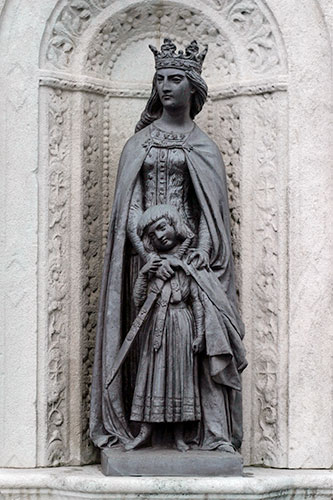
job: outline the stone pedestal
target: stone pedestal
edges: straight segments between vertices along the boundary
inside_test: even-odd
[[[293,471],[264,468],[244,468],[244,477],[109,477],[105,477],[97,466],[88,466],[84,467],[68,467],[21,470],[14,469],[0,470],[0,500],[24,499],[29,500],[145,500],[302,500],[331,500],[333,489],[333,471]]]
[[[242,457],[237,453],[233,454],[214,451],[203,451],[191,450],[185,453],[169,449],[145,449],[128,452],[121,450],[108,449],[101,452],[101,465],[103,473],[107,476],[190,476],[194,477],[199,476],[242,476],[243,464]]]

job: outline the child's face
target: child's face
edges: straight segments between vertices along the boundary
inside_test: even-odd
[[[162,218],[157,221],[153,223],[148,226],[148,235],[155,249],[161,251],[167,251],[171,249],[176,245],[177,241],[177,235],[175,229],[172,224],[171,225],[166,218]]]

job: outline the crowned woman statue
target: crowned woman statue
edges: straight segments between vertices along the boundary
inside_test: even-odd
[[[195,306],[202,310],[199,333],[205,341],[191,365],[197,367],[196,402],[195,417],[192,422],[184,421],[182,425],[181,451],[194,447],[205,450],[220,450],[231,453],[240,448],[242,440],[241,373],[246,366],[245,353],[242,342],[244,332],[237,306],[231,248],[226,179],[222,158],[217,146],[194,122],[194,118],[201,110],[207,97],[207,86],[201,76],[202,66],[207,50],[200,51],[195,40],[184,51],[178,50],[171,40],[165,39],[159,51],[150,45],[155,58],[155,72],[151,95],[136,127],[136,133],[128,140],[121,155],[107,245],[101,291],[91,398],[91,412],[90,427],[92,441],[101,448],[119,445],[128,450],[141,445],[152,445],[154,441],[149,431],[150,440],[139,438],[144,426],[132,421],[132,400],[138,401],[138,388],[142,382],[136,379],[142,375],[142,369],[137,372],[138,366],[146,366],[143,360],[145,339],[140,339],[152,318],[139,300],[133,300],[133,290],[141,269],[149,270],[149,277],[161,284],[156,294],[164,292],[177,274],[180,266],[191,278],[192,288],[195,292]],[[177,243],[175,252],[164,252],[161,257],[156,250],[148,251],[140,235],[143,214],[158,205],[168,206],[179,214],[192,236]],[[132,322],[137,316],[142,323],[135,322],[138,344],[136,350],[140,359],[130,364],[131,385],[125,363],[116,372],[113,368],[123,351],[124,340]],[[168,406],[165,402],[166,417],[160,417],[159,423],[168,423]],[[151,394],[151,388],[145,388],[144,394]],[[157,425],[156,432],[165,435]],[[174,311],[172,324],[177,324]],[[142,408],[139,415],[148,413]],[[183,355],[180,348],[177,359]],[[162,362],[155,366],[165,366]]]

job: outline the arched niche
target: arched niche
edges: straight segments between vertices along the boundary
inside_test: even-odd
[[[89,394],[93,356],[99,286],[105,241],[119,156],[126,139],[131,135],[149,92],[153,71],[153,58],[147,47],[149,43],[159,46],[164,36],[171,36],[180,47],[197,37],[200,44],[210,45],[203,75],[209,86],[209,99],[197,121],[218,144],[224,157],[228,177],[233,241],[241,308],[246,325],[250,366],[244,376],[244,419],[245,437],[243,451],[247,463],[286,466],[286,403],[280,395],[285,389],[283,374],[287,363],[281,354],[286,344],[286,324],[279,319],[286,300],[286,222],[282,215],[286,206],[286,185],[287,62],[282,38],[274,17],[264,2],[251,0],[227,0],[148,2],[95,0],[59,1],[47,22],[40,53],[41,159],[47,165],[42,182],[47,192],[40,209],[43,213],[45,258],[40,277],[49,283],[43,297],[47,312],[43,318],[47,338],[45,354],[47,398],[43,407],[45,425],[40,432],[46,444],[42,463],[50,465],[93,462],[97,457],[88,438]]]

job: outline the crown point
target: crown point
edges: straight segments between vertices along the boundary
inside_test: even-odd
[[[185,49],[185,55],[183,50],[178,50],[178,53],[176,52],[177,48],[170,38],[165,37],[159,52],[154,46],[149,45],[150,50],[154,53],[156,70],[164,68],[176,68],[184,70],[193,70],[200,74],[203,61],[207,52],[207,47],[199,54],[199,46],[196,40],[193,40]]]
[[[150,44],[149,43],[149,48],[153,53],[156,57],[158,54],[159,53],[157,48]]]

